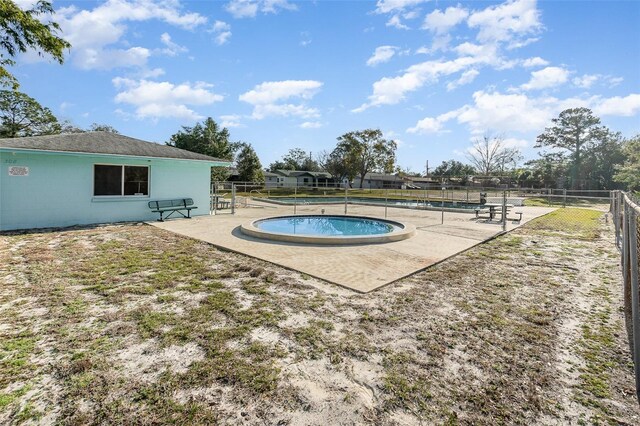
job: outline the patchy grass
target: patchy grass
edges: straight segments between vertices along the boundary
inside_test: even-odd
[[[0,423],[121,424],[134,420],[146,424],[480,424],[488,424],[639,423],[640,410],[634,398],[632,371],[622,321],[617,256],[609,227],[597,211],[569,208],[557,211],[414,276],[367,295],[353,294],[311,277],[231,253],[148,226],[109,226],[69,231],[0,236]]]
[[[533,220],[527,224],[527,228],[531,229],[564,235],[579,239],[592,240],[598,238],[601,228],[599,221],[603,214],[601,211],[579,208],[566,208],[562,209],[558,209],[548,214]]]

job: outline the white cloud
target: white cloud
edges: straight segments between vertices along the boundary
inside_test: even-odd
[[[437,83],[441,77],[460,72],[471,71],[460,80],[460,85],[475,76],[473,69],[477,71],[484,66],[490,66],[498,70],[510,69],[523,63],[521,59],[511,59],[503,55],[504,49],[512,49],[533,42],[536,34],[543,29],[535,0],[509,0],[502,4],[475,11],[469,12],[459,6],[433,12],[425,18],[425,26],[434,32],[434,39],[431,47],[424,46],[416,50],[416,53],[432,54],[438,51],[447,52],[451,50],[458,55],[458,59],[443,59],[416,64],[406,69],[400,76],[384,77],[373,83],[373,92],[365,103],[351,111],[360,112],[374,106],[395,104],[405,99],[407,94],[421,89],[428,84]],[[417,1],[378,1],[376,13],[389,13],[399,17],[408,9],[413,10],[421,2]],[[477,31],[475,41],[465,41],[450,49],[449,44],[452,38],[447,31],[454,26],[466,20],[468,27]],[[528,65],[541,64],[541,58],[527,62]],[[449,87],[454,88],[457,83],[453,82]]]
[[[473,94],[474,105],[468,105],[458,110],[457,118],[458,122],[469,125],[473,134],[482,134],[488,131],[503,132],[515,131],[520,132],[538,130],[543,129],[553,116],[559,102],[554,98],[530,98],[524,94],[504,94],[497,92],[478,91]]]
[[[447,86],[447,90],[450,91],[462,85],[470,84],[479,74],[479,71],[472,69],[466,71],[461,75],[459,79],[448,83]]]
[[[151,54],[151,50],[141,47],[133,47],[127,50],[121,49],[97,49],[87,48],[77,51],[74,57],[75,64],[82,69],[88,70],[93,69],[111,69],[123,67],[141,67],[145,65],[148,59]]]
[[[524,139],[512,138],[506,138],[502,140],[503,144],[503,148],[525,148],[530,145],[528,141]]]
[[[229,40],[232,34],[231,30],[231,26],[227,23],[219,20],[216,20],[210,32],[214,32],[216,34],[215,39],[216,44],[221,45],[226,44]]]
[[[470,13],[467,10],[461,7],[449,7],[443,12],[437,9],[426,16],[422,28],[431,30],[437,34],[443,34],[449,31],[450,29],[466,19]]]
[[[260,12],[264,14],[271,13],[278,13],[280,9],[289,10],[298,10],[296,5],[285,0],[232,0],[225,5],[225,9],[235,18],[239,19],[244,18],[253,18]]]
[[[366,64],[369,66],[375,66],[381,63],[388,62],[395,54],[398,48],[394,46],[380,46],[376,48],[376,49],[373,55],[367,60]]]
[[[323,84],[322,82],[310,80],[285,80],[287,81],[264,82],[254,87],[254,89],[240,95],[239,100],[249,103],[254,107],[252,115],[253,119],[262,119],[271,116],[298,116],[306,118],[314,118],[319,116],[318,110],[307,106],[305,102],[309,100],[319,91]],[[296,104],[284,102],[295,98],[300,102]]]
[[[209,105],[223,100],[222,96],[214,93],[210,90],[212,85],[202,82],[192,84],[188,82],[176,85],[169,82],[156,82],[143,79],[139,80],[117,77],[112,80],[115,87],[120,91],[115,98],[115,103],[122,103],[131,105],[135,107],[135,116],[139,118],[149,118],[153,119],[164,118],[175,118],[192,121],[203,117],[191,109],[186,105]]]
[[[399,15],[394,15],[387,21],[386,26],[404,30],[406,30],[410,29],[407,25],[403,24]]]
[[[418,133],[422,134],[435,133],[439,132],[442,128],[443,123],[436,118],[427,117],[417,122],[416,126],[408,129],[407,130],[408,133]]]
[[[304,122],[298,127],[305,129],[313,129],[322,127],[322,123],[321,122],[313,121],[306,121],[308,122]]]
[[[433,54],[439,51],[444,51],[448,50],[450,41],[451,41],[451,37],[448,33],[443,35],[435,36],[432,42],[431,47],[423,46],[417,49],[415,53],[418,54]]]
[[[605,78],[607,79],[606,80],[609,85],[609,87],[613,87],[616,86],[624,81],[624,78],[620,77],[613,77],[609,76]]]
[[[585,89],[591,88],[594,84],[598,82],[611,88],[619,84],[623,81],[623,77],[614,77],[609,75],[593,74],[584,74],[584,75],[576,77],[571,82],[578,87]]]
[[[242,117],[239,115],[222,115],[220,116],[221,122],[221,126],[227,128],[242,127],[242,125],[240,121]]]
[[[562,111],[569,108],[582,107],[591,108],[597,116],[632,116],[640,114],[640,94],[630,94],[624,97],[618,97],[604,98],[596,96],[585,98],[569,98],[561,99],[546,96],[540,97],[531,97],[524,93],[514,94],[506,94],[495,91],[478,91],[473,94],[473,103],[465,105],[458,109],[447,112],[436,117],[427,117],[417,122],[414,127],[407,129],[408,133],[420,133],[424,134],[444,131],[444,123],[455,118],[458,123],[467,125],[472,135],[478,136],[488,132],[501,133],[513,133],[540,132]],[[511,137],[507,139],[510,147],[523,147],[528,146],[525,140]]]
[[[532,72],[530,81],[527,83],[520,86],[523,90],[534,90],[550,88],[563,84],[568,81],[569,71],[560,67],[547,67],[541,70]]]
[[[183,12],[180,3],[174,0],[159,2],[148,0],[109,0],[90,10],[79,10],[76,6],[64,7],[57,10],[56,21],[60,24],[63,37],[73,45],[71,52],[71,61],[82,69],[98,68],[137,67],[145,64],[150,52],[146,47],[132,47],[128,49],[114,49],[107,47],[121,41],[127,30],[126,22],[139,22],[151,20],[158,20],[183,29],[192,29],[207,22],[207,18],[197,13]]]
[[[591,87],[595,82],[599,80],[600,76],[598,75],[593,75],[585,74],[585,75],[578,77],[576,77],[572,80],[573,84],[579,87],[587,89]]]
[[[406,130],[409,133],[423,134],[436,133],[441,133],[446,131],[443,128],[443,124],[451,119],[456,117],[459,113],[458,109],[440,115],[436,117],[427,117],[417,122],[415,126]]]
[[[161,35],[161,43],[165,45],[165,48],[161,50],[162,53],[169,56],[175,56],[181,53],[189,51],[186,47],[179,45],[171,40],[171,36],[166,32]]]
[[[630,94],[625,97],[617,96],[605,99],[598,99],[593,107],[594,113],[597,115],[631,116],[640,113],[640,94]]]
[[[510,42],[514,40],[519,41],[524,37],[527,39],[529,34],[534,34],[542,29],[542,25],[539,19],[539,12],[537,9],[535,0],[511,0],[496,6],[492,6],[480,11],[473,12],[469,17],[467,21],[470,28],[477,28],[479,31],[476,39],[481,42]]]
[[[165,74],[165,71],[161,68],[155,68],[153,69],[146,69],[142,70],[137,74],[141,79],[156,78]]]
[[[396,77],[385,77],[377,81],[373,85],[373,94],[369,96],[368,101],[351,112],[361,112],[371,107],[375,106],[396,104],[403,100],[407,93],[415,91],[427,84],[437,82],[440,77],[453,74],[461,71],[473,65],[482,62],[482,60],[467,56],[448,61],[428,61],[417,64],[410,67],[401,75]]]
[[[405,10],[416,6],[430,0],[378,0],[376,4],[376,8],[375,12],[381,14],[391,13],[405,11]]]
[[[540,57],[531,57],[533,58],[529,58],[522,61],[522,66],[528,68],[532,67],[545,66],[549,64],[549,62]]]

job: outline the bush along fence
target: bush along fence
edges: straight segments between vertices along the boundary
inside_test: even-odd
[[[633,357],[636,386],[636,394],[640,403],[640,296],[639,292],[640,244],[640,207],[637,200],[631,194],[620,191],[613,191],[611,199],[611,210],[614,220],[616,236],[616,242],[621,254],[621,263],[623,278],[623,285],[625,309],[625,320],[631,349]]]

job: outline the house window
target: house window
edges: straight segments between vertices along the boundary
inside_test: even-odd
[[[148,196],[148,187],[149,167],[145,166],[104,165],[94,165],[94,196]]]

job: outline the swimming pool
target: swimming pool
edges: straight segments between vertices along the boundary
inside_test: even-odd
[[[348,197],[346,201],[350,204],[385,205],[398,207],[436,209],[442,208],[442,202],[438,201],[430,201],[425,203],[424,200],[398,199],[392,199],[360,197]],[[284,204],[288,205],[299,204],[328,204],[345,203],[345,197],[325,197],[319,196],[317,197],[270,197],[263,200],[277,204]],[[451,209],[457,209],[472,210],[480,204],[476,203],[454,202],[444,201],[444,208]]]
[[[259,219],[241,226],[241,232],[247,235],[259,238],[280,241],[321,244],[350,244],[375,243],[396,241],[411,237],[415,232],[415,226],[387,220],[367,217],[351,216],[311,215],[294,215]]]

